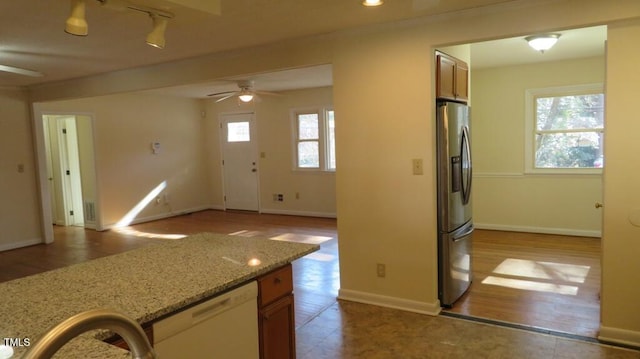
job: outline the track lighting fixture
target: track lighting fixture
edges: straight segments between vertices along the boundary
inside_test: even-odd
[[[158,9],[136,4],[127,0],[96,0],[105,8],[119,11],[130,10],[145,13],[152,19],[153,27],[151,31],[147,36],[146,43],[152,46],[161,49],[165,47],[165,33],[169,19],[173,19],[173,14]],[[88,35],[88,25],[85,18],[86,0],[71,0],[71,15],[66,21],[65,31],[73,35],[84,36]]]
[[[167,18],[158,15],[153,13],[150,16],[152,20],[153,24],[153,28],[151,32],[147,35],[146,42],[148,44],[151,46],[162,49],[165,47],[165,32],[168,22]]]
[[[85,16],[85,9],[86,7],[85,0],[71,0],[71,12],[69,17],[66,21],[65,26],[65,32],[73,35],[80,36],[86,36],[88,33],[88,25]]]

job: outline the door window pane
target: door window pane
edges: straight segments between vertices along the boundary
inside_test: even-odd
[[[229,122],[227,125],[227,142],[250,142],[250,127],[249,122]]]

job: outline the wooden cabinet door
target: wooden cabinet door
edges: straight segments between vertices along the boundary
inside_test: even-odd
[[[260,309],[259,318],[260,340],[260,349],[261,359],[295,359],[296,355],[295,346],[295,334],[294,303],[293,294],[290,294],[265,307]]]
[[[455,87],[456,61],[442,54],[438,54],[437,57],[436,82],[436,98],[441,99],[446,99],[455,100],[456,98]]]
[[[466,63],[443,53],[437,53],[436,58],[436,98],[440,99],[458,101],[468,101],[468,77],[469,69]]]
[[[465,101],[468,100],[468,75],[469,71],[466,63],[459,61],[456,63],[455,76],[455,96],[457,100],[461,100]]]

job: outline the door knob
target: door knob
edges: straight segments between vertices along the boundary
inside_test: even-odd
[[[595,208],[597,209],[603,207],[603,204],[598,202],[595,203]]]

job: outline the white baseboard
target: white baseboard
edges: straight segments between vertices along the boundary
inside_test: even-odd
[[[45,242],[42,239],[38,238],[36,239],[23,240],[21,241],[8,243],[0,244],[0,252],[19,248],[43,243]]]
[[[208,205],[206,206],[202,206],[194,207],[177,211],[168,212],[150,216],[142,217],[138,217],[133,220],[129,225],[133,225],[152,221],[169,218],[201,211],[213,208]],[[106,225],[101,226],[99,230],[108,230],[114,228],[116,225],[116,223],[111,223]]]
[[[262,208],[259,213],[272,214],[290,215],[297,216],[315,217],[328,218],[337,218],[337,213],[325,212],[302,211],[288,210],[276,209]]]
[[[525,226],[517,226],[496,224],[480,223],[474,222],[474,228],[481,229],[503,231],[523,232],[528,233],[532,233],[551,234],[572,236],[595,237],[600,238],[602,235],[601,231],[592,230],[583,230],[564,228],[533,227]]]
[[[406,311],[435,316],[439,315],[441,309],[439,301],[432,303],[422,302],[400,298],[381,295],[364,292],[345,289],[339,289],[338,299],[368,304],[397,309]]]
[[[605,342],[613,343],[637,347],[640,347],[640,332],[616,328],[601,326],[599,331],[598,340]]]

